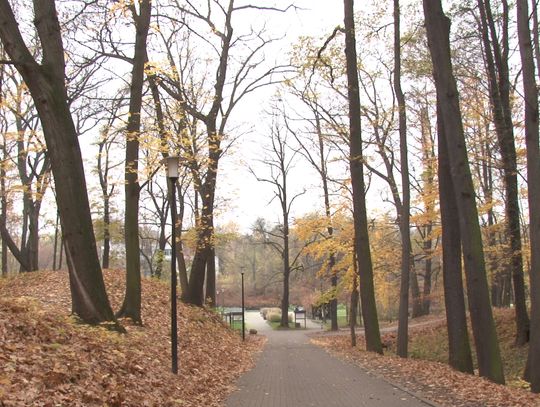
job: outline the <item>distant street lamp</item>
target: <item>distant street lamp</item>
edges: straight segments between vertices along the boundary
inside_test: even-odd
[[[171,237],[171,351],[172,373],[177,374],[178,372],[178,343],[177,320],[177,294],[176,290],[177,286],[176,261],[176,192],[176,183],[178,179],[179,171],[179,157],[173,157],[171,156],[166,158],[167,168],[167,177],[170,183],[171,198],[170,203],[172,228]]]
[[[242,305],[242,340],[245,341],[245,308],[244,287],[244,271],[245,267],[241,266],[241,285]]]

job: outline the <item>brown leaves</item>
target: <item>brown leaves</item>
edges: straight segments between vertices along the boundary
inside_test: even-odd
[[[350,360],[376,375],[384,378],[426,398],[446,406],[472,406],[501,407],[540,406],[540,396],[532,394],[524,390],[495,384],[477,376],[473,376],[455,371],[445,364],[413,359],[404,359],[392,356],[384,356],[360,350],[363,345],[359,343],[359,347],[351,348],[349,336],[336,335],[332,336],[321,336],[311,339],[313,343],[324,348],[340,357]],[[363,339],[359,338],[359,342]]]
[[[11,406],[31,405],[36,406],[62,405],[79,406],[105,405],[116,406],[134,405],[143,406],[217,406],[231,389],[231,382],[252,364],[252,353],[262,345],[259,340],[253,339],[243,345],[237,333],[231,332],[213,312],[179,304],[179,357],[180,373],[177,377],[170,372],[169,290],[166,284],[156,281],[143,280],[143,327],[133,326],[123,321],[128,333],[124,335],[101,328],[78,324],[75,318],[69,317],[70,303],[68,276],[63,272],[40,272],[26,274],[10,280],[0,280],[0,405]],[[113,307],[117,309],[123,299],[124,271],[110,271],[105,274],[108,291]]]

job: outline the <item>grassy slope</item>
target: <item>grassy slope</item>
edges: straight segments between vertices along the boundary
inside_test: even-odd
[[[128,333],[124,335],[77,323],[76,319],[69,316],[70,304],[68,277],[65,272],[38,272],[0,281],[0,406],[41,405],[100,406],[104,405],[175,406],[217,406],[231,389],[231,382],[252,365],[253,352],[260,348],[261,340],[253,339],[244,346],[238,334],[228,329],[214,313],[179,304],[179,355],[180,375],[170,374],[169,290],[167,285],[157,281],[143,280],[143,327],[133,326],[123,321]],[[106,271],[107,288],[114,308],[118,309],[123,296],[124,271]]]

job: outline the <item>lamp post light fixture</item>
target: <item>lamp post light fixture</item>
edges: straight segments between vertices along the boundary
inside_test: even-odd
[[[179,171],[179,157],[173,156],[166,157],[167,171],[167,176],[170,188],[170,204],[172,228],[171,235],[171,351],[172,373],[177,374],[178,372],[178,350],[177,305],[177,282],[176,259],[176,183],[178,179]]]
[[[244,286],[244,271],[245,267],[241,266],[241,286],[242,306],[242,340],[245,341],[245,307]]]

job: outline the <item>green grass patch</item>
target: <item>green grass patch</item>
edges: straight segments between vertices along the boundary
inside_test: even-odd
[[[337,314],[338,324],[338,328],[348,328],[349,326],[348,318],[346,309],[344,305],[342,306],[338,306]],[[330,317],[327,317],[325,322],[324,324],[324,328],[328,330],[331,328],[331,321]],[[360,319],[357,323],[359,326],[361,323]],[[320,319],[316,322],[320,323]]]
[[[233,321],[232,325],[230,325],[231,329],[236,330],[241,332],[242,328],[242,321],[240,320],[238,321]],[[245,330],[248,331],[250,329],[247,323],[245,325]]]
[[[288,330],[286,329],[295,330],[303,330],[305,329],[302,322],[300,328],[295,328],[294,321],[293,323],[289,323],[289,326],[287,327],[282,327],[280,326],[280,322],[272,322],[267,320],[267,323],[275,330]]]

